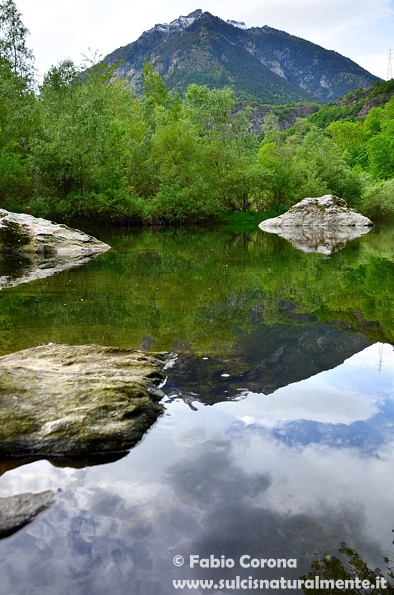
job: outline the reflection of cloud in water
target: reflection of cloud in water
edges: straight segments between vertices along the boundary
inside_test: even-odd
[[[208,503],[211,507],[215,502],[230,501],[240,502],[245,498],[255,498],[266,491],[271,484],[271,480],[268,474],[248,473],[231,461],[231,442],[211,443],[214,448],[208,450],[205,445],[198,452],[198,457],[182,461],[171,468],[168,472],[167,477],[177,494],[181,495],[183,500],[192,499],[195,504],[204,506]]]
[[[235,403],[221,403],[214,406],[216,410],[231,414],[240,421],[232,425],[231,432],[243,433],[242,425],[265,436],[280,440],[289,445],[297,445],[318,443],[337,448],[351,447],[370,453],[376,452],[383,444],[393,440],[393,423],[394,413],[392,404],[394,393],[394,354],[391,346],[376,344],[353,356],[335,369],[320,373],[308,379],[279,389],[270,395],[259,394],[251,392],[242,401]]]
[[[62,487],[58,502],[31,525],[0,544],[0,556],[4,558],[0,594],[43,593],[101,594],[168,595],[172,578],[208,578],[222,576],[222,571],[172,566],[173,555],[225,556],[236,560],[244,553],[253,557],[298,558],[298,569],[289,571],[288,577],[295,578],[309,567],[314,554],[324,547],[336,551],[341,540],[346,540],[375,565],[381,563],[380,547],[390,556],[392,493],[392,471],[394,452],[385,433],[392,418],[385,410],[393,379],[388,364],[383,372],[369,373],[370,384],[365,383],[363,371],[368,353],[360,354],[357,368],[353,358],[338,368],[291,387],[280,389],[273,396],[253,395],[236,403],[222,403],[192,411],[181,402],[168,404],[166,413],[129,456],[113,464],[83,469],[57,469],[42,461],[7,473],[2,478],[0,495]],[[270,419],[272,425],[246,424],[240,419],[248,415],[258,421]],[[252,572],[238,567],[225,572],[228,578]],[[374,436],[373,457],[361,450]],[[267,579],[267,570],[253,570],[253,575]],[[302,397],[306,393],[309,406],[304,407]],[[268,578],[278,576],[271,569]]]
[[[369,396],[335,389],[327,386],[305,386],[307,382],[280,389],[272,395],[267,396],[250,393],[248,400],[243,402],[243,408],[248,410],[249,414],[241,418],[247,423],[259,423],[270,426],[280,425],[284,422],[301,419],[329,423],[351,424],[356,421],[366,420],[373,416],[379,410]]]
[[[107,488],[98,485],[103,469],[93,468],[86,471],[80,485],[60,496],[58,503],[29,527],[8,540],[0,542],[0,554],[4,559],[1,593],[23,594],[29,586],[29,593],[56,592],[82,594],[169,595],[171,579],[192,576],[196,578],[233,577],[237,574],[248,576],[252,571],[237,567],[231,570],[222,571],[173,567],[173,555],[181,554],[187,559],[190,554],[225,556],[237,560],[243,553],[258,558],[298,558],[298,569],[289,570],[287,576],[295,578],[308,568],[314,553],[324,547],[336,549],[343,538],[364,552],[367,543],[368,553],[379,559],[380,553],[370,537],[364,534],[366,516],[362,506],[344,500],[338,504],[338,495],[326,504],[316,484],[309,498],[301,493],[313,487],[310,466],[322,461],[321,475],[328,471],[327,460],[307,453],[304,462],[300,453],[293,453],[285,466],[286,449],[282,445],[279,450],[257,437],[247,443],[244,457],[240,457],[239,443],[212,436],[203,443],[186,448],[182,459],[172,460],[163,472],[164,481],[153,474],[145,484],[145,498],[142,487],[134,497],[132,484],[126,492],[125,475],[133,473],[133,457],[120,461],[123,479]],[[253,569],[253,576],[267,579],[267,569]],[[156,479],[162,481],[157,492]],[[270,570],[269,579],[278,574]],[[288,496],[293,491],[295,503]]]
[[[268,495],[271,490],[276,490],[271,473],[249,472],[234,463],[232,450],[228,447],[213,457],[205,449],[189,462],[183,461],[173,466],[168,475],[175,494],[179,495],[183,505],[194,508],[200,529],[191,542],[184,545],[182,555],[197,553],[202,557],[207,557],[211,554],[238,560],[242,554],[248,554],[253,558],[297,558],[300,573],[308,568],[309,560],[304,557],[320,550],[322,546],[335,549],[338,545],[338,535],[362,547],[360,536],[365,519],[360,509],[355,510],[348,504],[337,510],[315,501],[313,507],[307,506],[294,512],[287,510],[276,510],[272,500]],[[267,454],[262,449],[260,466],[266,467]],[[254,571],[254,576],[267,577],[267,570]],[[201,569],[197,568],[193,573],[195,577],[201,576]],[[223,575],[223,569],[219,569],[215,575]],[[226,572],[229,577],[234,575],[234,570]],[[250,572],[239,567],[236,572]],[[293,569],[291,576],[296,576]]]

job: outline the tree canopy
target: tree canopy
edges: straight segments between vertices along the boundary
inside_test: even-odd
[[[304,197],[333,193],[346,199],[354,207],[372,218],[394,217],[394,201],[392,190],[394,175],[394,97],[383,106],[375,107],[363,118],[356,118],[349,107],[324,106],[309,118],[299,119],[291,129],[283,130],[281,123],[273,113],[268,113],[259,133],[253,132],[248,108],[236,105],[232,88],[212,89],[204,85],[190,84],[183,96],[170,91],[151,63],[145,64],[143,94],[136,97],[126,80],[114,78],[114,69],[101,62],[79,66],[69,60],[62,61],[47,72],[40,87],[35,88],[32,52],[27,47],[28,32],[13,0],[3,0],[0,4],[0,198],[4,208],[30,210],[33,214],[65,220],[74,217],[95,217],[109,222],[154,223],[201,221],[231,211],[284,210]]]

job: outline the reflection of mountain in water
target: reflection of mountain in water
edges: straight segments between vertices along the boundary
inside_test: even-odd
[[[239,334],[234,352],[242,355],[229,355],[225,360],[211,356],[206,359],[192,355],[180,355],[174,367],[169,370],[169,378],[166,387],[167,394],[184,398],[187,402],[198,401],[211,405],[217,402],[235,399],[245,390],[269,394],[281,387],[306,379],[323,371],[334,368],[347,359],[371,344],[362,334],[353,334],[319,323],[306,326],[265,325],[249,333],[243,332]]]
[[[247,429],[269,439],[273,438],[289,447],[299,447],[314,444],[321,444],[327,447],[342,449],[354,448],[365,454],[374,454],[387,438],[392,439],[392,419],[382,419],[382,416],[377,416],[371,420],[365,421],[357,421],[348,425],[342,424],[325,423],[308,420],[298,420],[287,423],[281,427],[272,429],[259,424],[250,424]],[[234,426],[231,431],[236,433],[243,430],[243,428]]]

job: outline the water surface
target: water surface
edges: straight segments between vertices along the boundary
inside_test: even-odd
[[[370,564],[383,566],[382,555],[392,555],[394,376],[394,268],[393,229],[375,229],[332,255],[302,253],[285,240],[259,231],[249,234],[233,234],[230,229],[185,228],[172,230],[89,230],[114,248],[83,266],[0,291],[0,354],[51,342],[75,344],[91,343],[149,350],[171,350],[178,356],[168,373],[166,411],[137,447],[117,462],[81,468],[57,467],[42,459],[5,472],[0,480],[0,496],[47,489],[60,489],[56,503],[26,528],[0,542],[1,593],[27,593],[168,595],[177,592],[171,580],[184,578],[213,579],[219,585],[219,579],[297,577],[307,571],[317,553],[329,550],[335,554],[342,540],[357,549]],[[238,561],[243,554],[258,559],[297,559],[297,568],[241,568]],[[235,560],[233,568],[215,569],[189,566],[189,555]],[[188,592],[232,593],[236,590],[215,588]],[[176,567],[172,559],[182,554],[185,565]]]

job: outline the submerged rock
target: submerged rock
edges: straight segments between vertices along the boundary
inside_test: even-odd
[[[52,456],[69,457],[85,457],[90,454],[94,456],[127,451],[138,442],[164,409],[158,402],[164,395],[159,387],[165,378],[164,367],[169,358],[167,353],[147,354],[141,352],[94,345],[73,346],[50,344],[24,350],[0,358],[0,458],[25,457],[31,455],[48,458]]]
[[[307,252],[320,252],[324,254],[329,254],[344,247],[346,243],[368,232],[373,224],[368,218],[349,208],[343,199],[330,195],[317,198],[306,198],[290,208],[287,212],[280,216],[264,221],[258,225],[262,230],[271,233],[275,233],[289,241],[297,248]]]
[[[62,224],[57,224],[42,218],[36,218],[27,214],[12,213],[0,208],[0,251],[4,252],[31,253],[46,255],[83,255],[100,253],[110,249],[108,245],[85,233]]]
[[[50,490],[36,494],[28,493],[2,498],[0,498],[0,539],[13,534],[16,531],[32,521],[36,516],[52,504],[54,500],[54,493]]]

